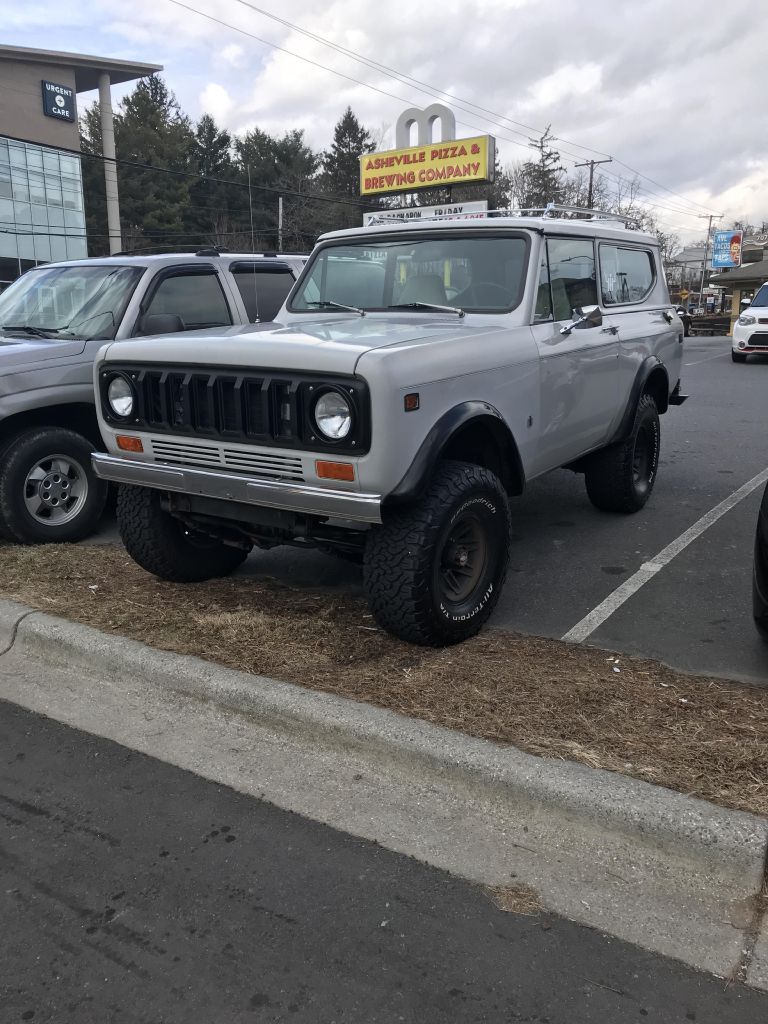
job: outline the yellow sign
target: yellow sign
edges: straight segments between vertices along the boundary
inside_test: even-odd
[[[399,191],[411,191],[423,188],[482,182],[493,180],[495,157],[495,140],[490,135],[362,155],[360,159],[360,195],[373,195]]]

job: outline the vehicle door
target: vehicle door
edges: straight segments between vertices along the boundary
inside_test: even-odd
[[[630,399],[633,385],[640,367],[649,355],[654,355],[666,366],[673,386],[679,376],[682,351],[680,328],[673,314],[664,279],[657,267],[657,255],[652,247],[623,242],[605,241],[598,244],[601,302],[604,309],[604,324],[614,328],[618,342],[617,384],[618,388],[618,421]]]
[[[295,281],[294,273],[288,263],[247,260],[237,260],[229,264],[229,273],[245,308],[246,322],[253,323],[274,321]]]
[[[540,268],[540,280],[532,330],[540,357],[541,412],[539,457],[536,461],[542,471],[567,463],[605,440],[616,410],[618,378],[618,343],[613,326],[603,323],[598,300],[594,240],[586,237],[549,236],[545,240]],[[591,310],[589,319],[582,315]]]
[[[209,329],[231,325],[236,322],[232,312],[233,302],[216,266],[210,263],[177,264],[159,271],[150,284],[142,303],[132,331],[133,336],[145,336],[190,330]]]

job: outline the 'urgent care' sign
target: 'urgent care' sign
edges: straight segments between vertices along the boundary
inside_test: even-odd
[[[495,139],[491,136],[482,136],[376,153],[365,154],[360,157],[360,195],[370,195],[457,184],[492,181],[495,162]]]
[[[45,115],[69,122],[74,122],[76,118],[74,89],[44,80],[42,82],[43,111]]]

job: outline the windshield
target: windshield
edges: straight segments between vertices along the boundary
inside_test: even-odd
[[[765,307],[768,306],[768,284],[763,284],[754,297],[751,304],[753,306]]]
[[[12,328],[91,339],[111,339],[144,268],[115,266],[79,266],[47,267],[29,271],[10,286],[0,297],[0,327],[7,330]]]
[[[353,311],[402,309],[428,312],[430,307],[448,307],[471,312],[506,312],[516,307],[522,298],[527,260],[527,237],[506,235],[494,237],[437,237],[392,241],[371,238],[350,244],[329,245],[319,251],[308,274],[287,307],[294,312],[326,312],[338,315],[341,306]]]

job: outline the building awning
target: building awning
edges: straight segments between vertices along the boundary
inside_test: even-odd
[[[97,89],[100,75],[104,72],[109,73],[112,85],[133,81],[164,70],[163,66],[140,62],[132,62],[60,51],[0,45],[0,60],[24,62],[70,68],[74,73],[77,93],[85,92]]]
[[[753,263],[749,263],[737,268],[724,270],[710,276],[710,283],[721,287],[742,286],[756,286],[768,281],[768,258]]]

